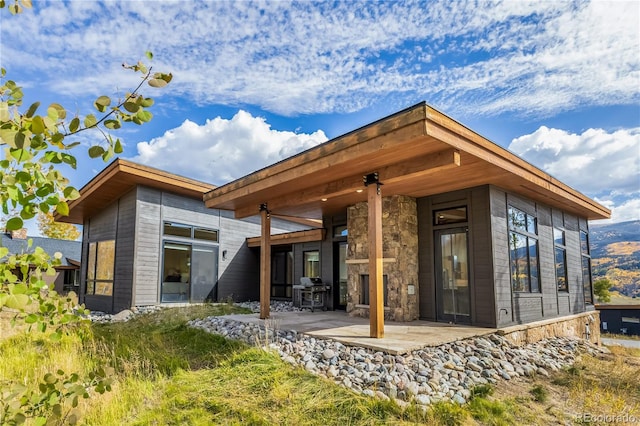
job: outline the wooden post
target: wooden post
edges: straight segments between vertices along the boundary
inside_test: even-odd
[[[380,338],[384,337],[384,310],[383,287],[383,261],[382,238],[382,201],[380,184],[377,180],[377,174],[373,174],[366,177],[365,182],[367,184],[368,198],[368,237],[369,259],[369,298],[370,320],[370,337],[375,338]]]
[[[260,205],[261,221],[260,261],[260,319],[267,319],[270,315],[270,290],[271,268],[270,220],[270,215],[266,204]]]

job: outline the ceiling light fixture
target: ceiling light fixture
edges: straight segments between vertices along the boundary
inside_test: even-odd
[[[357,189],[356,192],[358,193],[362,193],[363,191],[363,189]]]
[[[326,202],[327,200],[327,198],[322,198],[321,201]]]

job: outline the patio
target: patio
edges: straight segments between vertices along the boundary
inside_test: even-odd
[[[436,346],[454,341],[493,333],[497,329],[476,327],[454,324],[421,321],[403,322],[385,322],[385,334],[383,338],[368,338],[370,323],[368,318],[351,317],[344,312],[338,311],[314,312],[302,311],[304,312],[272,312],[270,318],[266,320],[259,319],[259,314],[240,314],[223,316],[226,318],[245,323],[257,324],[281,330],[292,330],[319,338],[332,339],[349,346],[359,346],[392,354],[403,354],[429,346]]]

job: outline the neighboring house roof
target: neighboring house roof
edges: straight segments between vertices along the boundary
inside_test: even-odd
[[[103,209],[129,191],[138,185],[142,185],[170,192],[192,198],[202,199],[203,194],[215,188],[214,185],[205,183],[157,169],[117,158],[81,189],[79,198],[69,203],[70,212],[68,216],[55,215],[56,221],[81,224],[84,218],[89,217]]]
[[[237,219],[258,214],[260,205],[266,203],[271,214],[299,216],[318,219],[341,211],[347,206],[367,200],[367,192],[363,190],[363,176],[378,171],[383,195],[401,195],[421,197],[489,184],[523,195],[533,200],[591,219],[610,218],[610,210],[532,165],[516,155],[488,140],[423,102],[419,104],[310,149],[208,192],[203,196],[207,207],[234,210]]]
[[[27,237],[33,241],[32,248],[36,247],[40,247],[52,257],[56,251],[62,253],[61,267],[77,267],[80,265],[81,253],[81,241],[75,241],[37,237]],[[10,254],[19,254],[28,251],[28,240],[17,238],[12,239],[10,235],[2,233],[1,246],[8,248]]]

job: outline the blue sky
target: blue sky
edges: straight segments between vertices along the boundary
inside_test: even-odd
[[[154,53],[153,68],[174,73],[174,81],[164,90],[146,88],[143,93],[155,97],[154,121],[141,127],[129,127],[115,134],[125,142],[124,158],[219,185],[423,100],[613,210],[613,221],[640,219],[640,1],[593,2],[528,1],[464,2],[439,1],[417,2],[211,2],[120,1],[34,2],[34,8],[15,18],[3,13],[0,23],[0,61],[10,77],[23,86],[27,101],[59,102],[72,112],[87,114],[95,97],[105,94],[115,98],[137,85],[139,77],[121,69],[122,62],[136,63],[148,49]],[[106,165],[87,159],[83,148],[75,150],[81,161],[78,171],[66,171],[74,186],[81,187]],[[101,141],[99,133],[81,137],[84,145]]]

